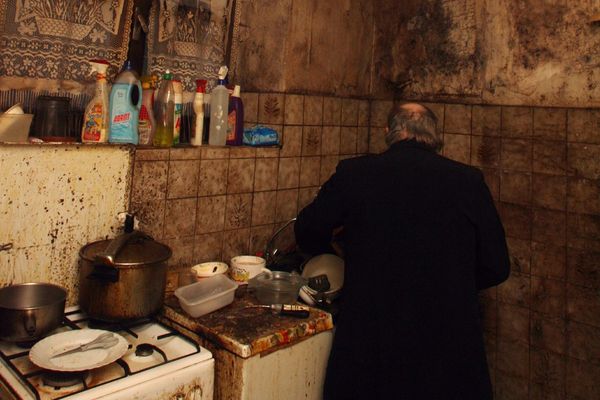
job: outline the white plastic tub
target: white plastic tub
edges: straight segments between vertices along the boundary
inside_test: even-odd
[[[194,318],[207,314],[223,307],[233,302],[235,291],[239,286],[224,275],[215,275],[215,276],[205,279],[193,284],[181,287],[175,290],[174,294],[178,299],[181,306],[184,311]]]

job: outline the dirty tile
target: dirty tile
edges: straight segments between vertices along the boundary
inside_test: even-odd
[[[587,288],[569,284],[567,284],[567,317],[572,320],[592,325],[598,328],[600,327],[600,292],[596,289]]]
[[[368,127],[370,124],[370,102],[367,100],[359,100],[358,103],[358,126],[363,127]]]
[[[565,144],[566,143],[545,141],[534,141],[533,146],[533,171],[541,173],[557,175],[565,175],[568,173],[567,164],[567,148]]]
[[[445,117],[445,108],[446,104],[442,103],[427,103],[423,102],[419,104],[421,104],[429,109],[433,112],[437,119],[436,132],[441,133],[443,132],[444,123]]]
[[[301,162],[299,184],[302,187],[320,185],[320,173],[321,159],[318,155],[313,157],[302,157]]]
[[[223,261],[228,262],[235,256],[248,254],[249,249],[250,235],[250,231],[249,227],[244,229],[238,229],[229,231],[225,231],[223,235]]]
[[[372,127],[379,127],[383,128],[387,126],[387,121],[388,115],[392,109],[393,105],[392,101],[377,100],[373,100],[371,104],[371,115],[370,119]]]
[[[318,186],[313,186],[311,187],[299,188],[298,205],[298,212],[304,208],[312,202],[318,194],[319,188]]]
[[[532,275],[543,277],[558,279],[565,279],[566,263],[566,248],[563,246],[559,246],[548,243],[532,243],[532,260],[531,271]]]
[[[501,128],[501,107],[497,106],[486,106],[474,105],[472,109],[472,135],[495,136],[499,136]]]
[[[324,126],[322,132],[321,155],[338,155],[340,152],[340,133],[341,131],[339,126]]]
[[[279,159],[278,179],[278,183],[277,188],[282,189],[297,188],[299,185],[300,163],[300,157],[295,157],[283,158],[283,157]]]
[[[276,199],[277,191],[267,191],[265,192],[260,192],[254,193],[252,208],[252,226],[270,224],[275,223],[275,217]]]
[[[201,160],[218,159],[229,159],[229,153],[230,147],[205,146],[201,146]]]
[[[277,191],[276,208],[275,214],[276,222],[280,222],[287,221],[297,216],[298,193],[298,189],[291,189],[289,190],[281,190]]]
[[[567,197],[567,209],[572,212],[589,214],[600,215],[600,186],[597,181],[584,179],[572,178],[568,178]]]
[[[564,317],[565,307],[565,295],[564,282],[558,280],[535,277],[535,276],[531,278],[531,310],[539,313],[556,317]]]
[[[228,166],[229,164],[228,160],[203,160],[200,163],[199,177],[198,182],[198,195],[202,196],[209,195],[223,194],[226,193],[227,187]]]
[[[566,244],[566,214],[565,212],[540,209],[533,209],[532,228],[532,241],[540,243],[550,243],[555,245],[562,246]]]
[[[559,108],[534,108],[533,113],[534,118],[533,127],[534,136],[550,140],[565,140],[566,136],[567,116],[567,110]]]
[[[524,344],[529,344],[529,326],[530,310],[527,308],[517,306],[503,303],[499,301],[498,304],[498,337],[504,339],[518,341]]]
[[[250,229],[250,233],[249,254],[256,254],[260,252],[264,253],[268,242],[273,234],[273,224],[268,225],[253,227]]]
[[[527,240],[531,239],[532,212],[530,208],[525,206],[507,203],[500,203],[499,211],[507,236],[513,237],[519,239],[523,239]]]
[[[230,159],[229,164],[228,172],[227,193],[247,193],[252,192],[254,181],[255,159]]]
[[[526,378],[520,378],[514,377],[500,371],[496,372],[495,384],[495,398],[499,400],[529,400],[529,380]]]
[[[256,162],[255,173],[254,190],[256,191],[273,190],[277,188],[278,166],[279,162],[279,158],[268,158],[266,159],[257,159]]]
[[[537,383],[531,382],[529,389],[529,400],[564,400],[565,398],[564,389],[557,389],[549,386],[545,383]],[[564,382],[564,375],[563,380]]]
[[[509,251],[509,255],[511,263],[511,273],[517,272],[518,273],[529,274],[531,269],[532,257],[532,248],[531,241],[511,237],[507,237],[507,246]]]
[[[198,189],[199,160],[186,160],[184,161],[169,161],[169,168],[167,195],[168,199],[190,197],[195,197]]]
[[[468,164],[470,163],[471,145],[470,138],[472,138],[468,135],[452,134],[448,133],[444,135],[444,140],[443,155],[453,160]]]
[[[567,280],[571,283],[589,288],[600,289],[600,260],[600,248],[593,250],[569,248],[568,250],[567,267]]]
[[[268,158],[279,157],[280,153],[280,151],[279,147],[274,146],[272,147],[260,147],[256,149],[256,157],[259,158]]]
[[[196,198],[190,198],[188,199],[181,199],[167,200],[166,204],[164,228],[164,238],[176,238],[190,236],[194,236],[194,223],[196,216]]]
[[[528,140],[514,139],[502,139],[501,165],[504,170],[521,171],[528,172],[532,170],[532,147],[533,149],[532,141]]]
[[[169,261],[169,268],[189,267],[193,265],[194,236],[183,236],[185,237],[180,237],[168,239],[165,240],[165,244],[170,247],[172,251],[172,255]]]
[[[198,235],[195,237],[194,256],[195,262],[198,263],[213,261],[220,261],[223,247],[223,231]]]
[[[259,106],[258,121],[259,123],[278,124],[283,124],[284,120],[284,94],[266,93],[259,93]]]
[[[200,147],[188,146],[190,147],[173,147],[169,149],[169,156],[170,160],[199,160],[201,157],[201,152],[202,148]]]
[[[327,122],[325,121],[324,99],[320,96],[305,96],[304,107],[304,125],[320,125]],[[327,104],[326,100],[325,104]]]
[[[600,179],[600,145],[573,143],[569,143],[568,148],[568,166],[570,171],[578,177],[590,179]]]
[[[348,155],[352,155],[356,154],[357,150],[357,144],[358,128],[354,127],[343,127],[340,131],[340,143],[339,150],[340,154]]]
[[[566,390],[570,400],[591,399],[600,399],[600,386],[598,383],[598,378],[600,375],[600,366],[568,357],[567,359]]]
[[[331,176],[335,172],[337,165],[339,161],[339,156],[324,156],[321,157],[320,180],[321,184],[325,183]]]
[[[598,135],[598,129],[600,126],[600,110],[594,109],[569,109],[568,114],[567,137],[569,142],[576,142],[600,144],[600,135]]]
[[[303,128],[300,126],[285,126],[283,130],[282,147],[280,153],[280,157],[292,157],[299,156],[302,151],[302,134]]]
[[[562,176],[556,176],[535,174],[533,175],[532,198],[533,205],[547,208],[555,210],[566,210],[566,198],[567,178]]]
[[[253,147],[247,146],[233,146],[231,147],[230,148],[230,159],[254,158],[256,157],[256,155],[257,149]]]
[[[322,124],[327,125],[339,125],[341,122],[341,114],[342,102],[341,98],[331,97],[322,98]]]
[[[531,175],[529,174],[514,172],[506,172],[501,174],[500,191],[500,200],[504,202],[525,205],[530,204],[531,196]]]
[[[358,100],[354,99],[345,98],[342,99],[341,120],[341,125],[344,126],[354,126],[354,127],[358,125],[358,108],[359,104]]]
[[[139,222],[139,228],[140,230],[156,239],[163,239],[163,234],[166,200],[149,200],[136,203],[131,203],[131,210],[135,215]]]
[[[600,216],[594,215],[576,214],[572,213],[568,215],[567,223],[568,235],[574,238],[591,239],[596,239],[600,238]]]
[[[502,108],[502,118],[501,120],[502,136],[507,137],[531,137],[533,132],[533,109],[529,107],[520,107],[506,106]]]
[[[564,391],[566,367],[566,358],[562,355],[539,349],[532,349],[530,356],[531,381],[538,384],[543,387],[545,391],[557,391],[562,392],[563,389]],[[543,399],[551,400],[553,397],[547,397]]]
[[[243,92],[241,96],[243,102],[244,110],[244,122],[250,123],[254,123],[258,122],[258,113],[259,93]]]
[[[496,168],[499,166],[501,149],[501,143],[499,138],[484,136],[471,136],[471,153],[470,160],[472,165],[491,168]]]
[[[566,354],[566,323],[565,319],[542,315],[542,314],[531,312],[531,329],[530,340],[531,346],[542,349],[548,350],[558,354]]]
[[[530,290],[531,280],[530,276],[513,272],[508,279],[497,287],[497,294],[498,300],[508,304],[513,304],[522,307],[529,307],[530,303],[531,294]]]
[[[285,94],[285,104],[284,123],[291,125],[302,125],[303,121],[304,105],[304,95]]]
[[[145,199],[150,199],[157,200],[166,198],[168,175],[168,162],[164,161],[141,161],[135,163],[131,200],[134,201],[142,201]]]
[[[582,360],[597,363],[600,361],[600,330],[596,327],[572,321],[567,322],[567,355]]]
[[[471,134],[471,105],[453,104],[448,104],[445,106],[444,117],[444,133],[461,134]]]
[[[506,338],[499,337],[497,341],[497,349],[496,364],[498,371],[509,374],[516,377],[529,379],[530,362],[529,357],[529,347],[526,343]]]
[[[484,178],[485,182],[489,189],[493,199],[498,202],[500,190],[500,172],[496,169],[483,168],[482,171]]]
[[[217,232],[222,230],[224,226],[225,211],[226,203],[226,196],[220,196],[198,197],[197,210],[196,234],[201,234]]]
[[[369,128],[367,127],[359,127],[357,131],[357,153],[360,154],[365,154],[369,152]]]
[[[318,126],[304,126],[303,131],[302,156],[320,155],[321,153],[322,131],[322,127]]]
[[[135,162],[142,161],[165,161],[169,159],[169,149],[159,149],[149,148],[137,147],[135,151]]]
[[[234,229],[249,227],[251,223],[252,199],[252,193],[245,194],[233,194],[227,195],[225,218],[225,230]]]
[[[370,130],[369,140],[368,153],[373,154],[379,154],[385,151],[388,147],[385,141],[385,132],[383,128],[375,128],[371,127]]]

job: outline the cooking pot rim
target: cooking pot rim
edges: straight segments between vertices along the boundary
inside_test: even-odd
[[[142,267],[164,262],[169,260],[172,255],[172,251],[170,247],[162,243],[156,241],[154,242],[162,246],[167,250],[165,256],[157,259],[150,262],[146,261],[134,262],[115,262],[114,265],[116,267]],[[93,263],[95,259],[91,257],[87,257],[84,253],[87,248],[101,242],[109,241],[112,239],[101,239],[89,243],[83,246],[79,251],[79,257],[83,260]]]
[[[33,286],[48,287],[52,287],[59,290],[62,294],[56,300],[39,306],[19,307],[10,307],[5,305],[0,302],[0,309],[9,310],[35,310],[49,307],[60,303],[64,303],[68,294],[66,289],[62,286],[51,283],[41,282],[27,282],[25,283],[13,284],[0,288],[0,291],[4,289],[11,288],[20,287]]]

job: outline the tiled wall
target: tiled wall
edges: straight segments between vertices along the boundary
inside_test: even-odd
[[[331,175],[340,159],[366,153],[368,149],[369,115],[369,101],[355,99],[270,93],[245,93],[243,97],[246,128],[258,123],[274,128],[281,134],[282,146],[265,148],[239,147],[210,147],[159,149],[137,149],[135,157],[131,198],[131,209],[138,212],[142,229],[170,246],[175,253],[171,261],[170,288],[175,284],[176,272],[195,263],[214,260],[229,260],[233,255],[252,254],[263,250],[268,239],[279,226],[290,219],[313,198],[321,184]]]
[[[567,398],[573,400],[600,399],[600,130],[600,110],[429,104],[439,117],[445,143],[444,154],[449,157],[481,168],[495,199],[507,234],[512,263],[512,274],[507,282],[483,294],[481,298],[487,347],[497,400],[510,399],[550,400]],[[385,126],[384,116],[392,103],[375,101],[372,106],[374,126]],[[381,130],[372,129],[373,149],[380,149],[382,141]]]

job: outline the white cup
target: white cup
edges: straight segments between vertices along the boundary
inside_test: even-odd
[[[239,283],[247,283],[249,279],[251,279],[262,272],[268,272],[269,270],[265,268],[266,262],[264,258],[246,255],[240,255],[232,258],[230,262],[231,269],[229,270],[231,279]]]

